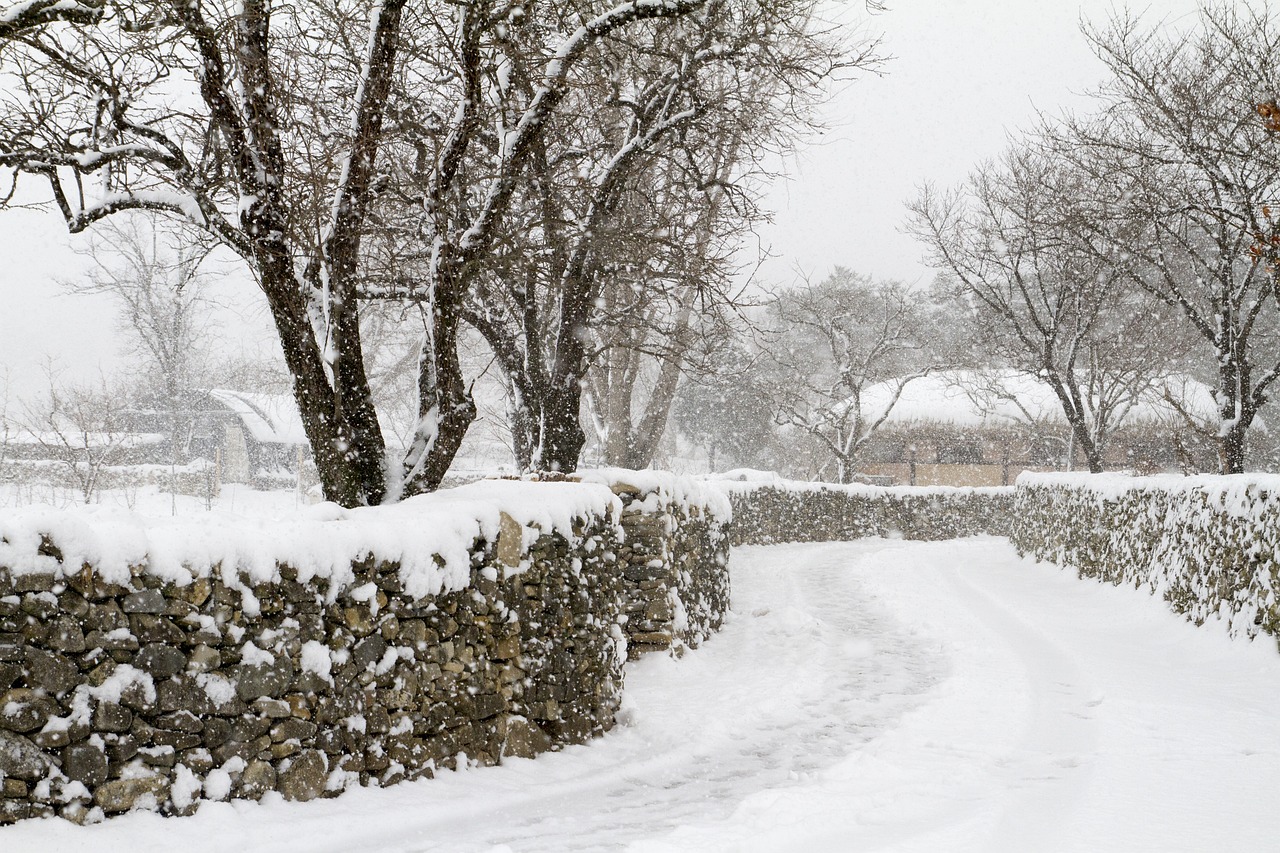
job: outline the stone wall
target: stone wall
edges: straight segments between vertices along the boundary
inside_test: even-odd
[[[1080,575],[1149,591],[1197,624],[1219,617],[1231,633],[1250,637],[1260,632],[1280,636],[1280,604],[1276,603],[1280,569],[1280,477],[1261,475],[1131,478],[1118,475],[1024,475],[1018,481],[1011,539],[1021,552],[1072,569]]]
[[[629,499],[630,508],[600,485],[491,483],[459,488],[515,497],[474,508],[444,501],[350,512],[299,529],[296,562],[255,554],[233,563],[230,550],[197,543],[175,558],[173,538],[150,530],[146,548],[109,539],[85,546],[93,528],[52,515],[0,526],[0,824],[54,813],[80,822],[136,808],[155,808],[166,814],[190,814],[203,799],[258,798],[270,790],[296,801],[334,795],[350,785],[387,785],[466,760],[488,764],[581,741],[611,728],[620,699],[629,631],[648,648],[646,633],[693,645],[718,625],[727,602],[726,548],[707,507]],[[396,532],[412,522],[428,532],[368,550],[360,524],[386,519],[392,511]],[[326,555],[347,542],[355,557],[321,572],[300,543],[329,536],[313,552]],[[645,604],[642,619],[626,617],[645,598],[672,603],[671,613]],[[552,517],[516,509],[551,503],[567,495]],[[195,563],[201,549],[222,555],[218,561]]]
[[[784,542],[843,541],[875,536],[925,540],[940,540],[981,534],[1008,535],[1015,490],[1002,487],[981,488],[844,486],[780,481],[750,482],[723,481],[722,486],[731,498],[733,519],[731,537],[733,544],[766,544]]]
[[[722,493],[690,478],[609,468],[586,476],[608,480],[625,505],[620,521],[626,533],[621,552],[626,559],[624,607],[631,659],[648,652],[670,649],[679,654],[686,648],[695,648],[719,629],[730,602],[729,562],[729,531],[732,509]]]

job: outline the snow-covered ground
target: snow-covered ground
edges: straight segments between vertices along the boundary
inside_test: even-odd
[[[738,549],[733,557],[734,613],[721,635],[682,660],[644,659],[629,670],[624,725],[594,743],[552,755],[309,803],[207,804],[191,819],[134,814],[86,829],[50,820],[0,830],[0,849],[18,851],[397,851],[964,851],[1198,851],[1274,849],[1280,833],[1280,659],[1273,641],[1231,641],[1213,627],[1196,629],[1134,590],[1107,587],[1020,559],[1003,539],[936,543],[885,541]]]

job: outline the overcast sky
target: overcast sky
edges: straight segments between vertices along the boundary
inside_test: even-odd
[[[761,273],[780,285],[794,280],[796,268],[821,276],[837,263],[880,277],[926,284],[934,275],[921,264],[921,248],[901,232],[905,203],[927,179],[945,186],[961,181],[976,162],[999,153],[1009,132],[1032,124],[1037,110],[1052,113],[1083,102],[1079,96],[1102,77],[1100,65],[1088,50],[1077,28],[1081,17],[1103,22],[1112,12],[1114,3],[1007,0],[950,0],[930,2],[890,0],[890,8],[869,21],[884,37],[884,51],[893,57],[880,77],[866,76],[840,93],[825,112],[832,130],[788,165],[790,179],[777,185],[770,197],[777,221],[762,236],[776,256]],[[75,275],[79,265],[59,218],[21,211],[0,213],[0,383],[6,368],[15,395],[30,395],[42,386],[42,362],[56,356],[68,375],[83,377],[114,370],[121,361],[112,306],[101,298],[63,295],[55,281]],[[246,279],[226,282],[218,294],[258,320],[247,324],[223,320],[229,350],[254,349],[271,344],[256,290]],[[1153,20],[1184,22],[1197,6],[1193,0],[1162,0],[1130,7]]]

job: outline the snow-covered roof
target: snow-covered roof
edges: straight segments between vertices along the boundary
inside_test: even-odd
[[[214,389],[209,392],[210,396],[225,405],[236,414],[255,441],[266,444],[306,445],[308,441],[295,400],[291,396],[235,391],[224,389]]]
[[[907,382],[885,425],[901,425],[913,423],[942,423],[967,427],[999,427],[1031,422],[1065,424],[1065,418],[1060,402],[1048,384],[1034,376],[1014,370],[977,371],[951,370],[935,372]],[[1197,418],[1208,421],[1215,418],[1215,406],[1211,389],[1203,383],[1184,375],[1174,375],[1156,382],[1127,413],[1121,424],[1171,422],[1179,419],[1177,411],[1165,398],[1166,393]],[[866,418],[879,417],[890,403],[899,383],[891,381],[866,388],[861,401]]]

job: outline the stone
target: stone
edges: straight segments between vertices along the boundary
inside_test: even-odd
[[[342,609],[343,622],[352,633],[362,637],[372,633],[376,626],[376,622],[372,616],[368,607],[364,606],[353,606]]]
[[[108,760],[103,749],[88,743],[80,743],[64,748],[62,754],[62,771],[72,780],[80,782],[91,789],[107,780]]]
[[[264,735],[268,732],[271,726],[271,720],[250,716],[236,720],[232,727],[230,736],[232,740],[244,742],[251,741]]]
[[[204,745],[211,749],[223,745],[229,739],[232,728],[230,721],[220,718],[206,718],[204,722],[203,736],[202,740]]]
[[[205,690],[193,681],[182,675],[156,683],[156,704],[161,712],[189,711],[197,715],[211,714],[215,709],[212,701]]]
[[[280,699],[273,699],[265,697],[261,697],[253,702],[253,709],[262,716],[271,719],[286,718],[292,716],[292,709],[288,702]]]
[[[127,618],[115,601],[108,601],[91,605],[83,618],[84,627],[92,631],[109,632],[116,629],[129,626]]]
[[[24,798],[29,795],[30,786],[25,782],[15,777],[10,777],[6,776],[0,783],[0,797],[7,798]]]
[[[169,645],[157,643],[146,646],[140,650],[135,659],[135,666],[148,672],[156,679],[168,678],[185,671],[187,664],[186,656],[179,650]]]
[[[87,722],[76,721],[64,726],[55,727],[48,730],[43,730],[32,734],[31,738],[36,745],[44,749],[57,749],[84,740],[90,734],[90,728]]]
[[[301,746],[297,740],[290,740],[278,743],[272,743],[269,749],[272,758],[277,761],[296,754],[300,751]]]
[[[53,621],[47,640],[49,647],[57,651],[75,653],[83,652],[86,648],[85,633],[77,620],[70,616],[61,616]]]
[[[50,817],[54,812],[52,807],[44,804],[32,803],[19,800],[7,800],[0,800],[0,826],[22,820]]]
[[[360,670],[368,669],[381,660],[389,645],[380,634],[373,634],[359,641],[352,650],[352,660]]]
[[[160,729],[154,729],[150,740],[157,746],[167,746],[176,751],[186,750],[203,744],[200,734],[187,732],[182,732]]]
[[[133,715],[131,711],[117,703],[101,702],[95,707],[93,715],[93,729],[105,732],[128,732],[133,722]]]
[[[287,658],[281,657],[273,664],[241,665],[235,667],[236,693],[241,700],[248,701],[261,697],[279,698],[287,692],[293,680],[293,667]]]
[[[201,577],[195,579],[187,586],[177,588],[176,595],[188,603],[197,607],[202,606],[208,599],[212,591],[212,584],[209,578]]]
[[[291,716],[304,720],[309,720],[312,716],[312,712],[310,703],[306,695],[301,693],[292,693],[285,697],[290,707]]]
[[[239,780],[239,796],[250,799],[259,799],[268,791],[275,789],[277,780],[276,772],[270,763],[262,760],[253,760],[248,762]]]
[[[512,634],[498,640],[493,652],[493,658],[497,660],[510,660],[519,656],[521,648],[520,641],[520,636],[517,634]]]
[[[22,735],[0,729],[0,775],[29,782],[36,782],[46,777],[57,766],[52,758],[29,739]]]
[[[313,738],[316,734],[318,727],[314,724],[301,719],[289,718],[271,727],[270,734],[272,741],[277,743],[292,739],[303,741]]]
[[[71,589],[65,589],[58,597],[60,611],[69,615],[82,619],[88,612],[90,604],[83,596]]]
[[[106,813],[111,814],[123,812],[136,808],[158,808],[168,795],[169,783],[167,779],[159,776],[141,778],[112,780],[99,785],[94,791],[94,802]]]
[[[14,579],[14,587],[17,592],[48,592],[54,589],[57,579],[53,573],[25,573],[17,575]]]
[[[138,754],[139,746],[137,738],[130,734],[116,736],[112,735],[107,735],[107,753],[111,762],[121,764],[134,758]]]
[[[185,638],[184,633],[173,621],[165,617],[146,614],[137,614],[130,617],[131,629],[140,642],[144,644],[159,643],[174,645],[181,643]]]
[[[56,599],[40,594],[29,594],[22,598],[20,608],[22,612],[43,622],[51,620],[58,612],[58,604]]]
[[[193,733],[203,731],[204,725],[199,717],[187,710],[182,710],[162,715],[155,720],[155,727],[171,731]]]
[[[209,749],[199,748],[188,750],[183,757],[183,763],[196,774],[203,776],[213,769],[215,765]]]
[[[161,591],[154,589],[148,589],[126,595],[122,603],[122,608],[125,613],[162,614],[167,610],[167,603]]]
[[[51,699],[29,688],[13,688],[0,695],[0,729],[23,733],[34,731],[43,727],[50,717],[58,716],[60,709]]]
[[[499,532],[495,550],[498,561],[504,566],[512,568],[518,566],[522,558],[524,528],[515,518],[502,511],[500,515]]]
[[[63,806],[58,812],[59,816],[77,825],[84,825],[89,824],[93,815],[93,811],[86,803],[79,800],[75,800]]]
[[[73,688],[82,681],[82,676],[78,667],[73,660],[61,654],[28,646],[26,650],[26,660],[28,672],[28,682],[41,687],[55,694],[61,694]]]
[[[206,672],[215,670],[221,666],[221,656],[218,650],[206,644],[200,644],[193,649],[189,657],[188,667],[193,672]]]
[[[22,634],[14,632],[0,630],[0,661],[22,661],[24,657],[25,640]]]
[[[136,651],[139,647],[138,640],[131,633],[127,634],[119,633],[120,629],[112,629],[108,631],[92,630],[86,635],[86,647],[101,649],[108,652],[122,651],[131,652]]]

